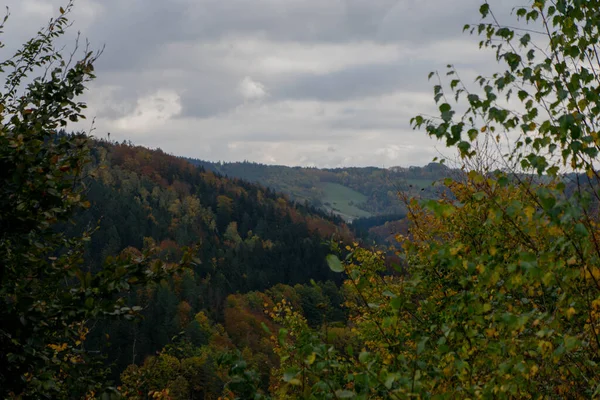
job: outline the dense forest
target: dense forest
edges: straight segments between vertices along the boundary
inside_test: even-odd
[[[597,2],[562,0],[554,2],[536,1],[514,10],[515,24],[531,24],[527,30],[500,25],[488,1],[480,5],[481,23],[463,29],[481,37],[480,48],[491,49],[503,72],[478,78],[475,86],[460,79],[453,65],[433,88],[439,115],[416,115],[410,123],[455,150],[464,164],[459,176],[447,176],[435,185],[435,196],[402,191],[396,215],[361,215],[352,232],[343,219],[354,206],[339,199],[353,191],[388,190],[388,172],[374,169],[318,171],[240,164],[249,174],[244,181],[229,172],[129,143],[112,143],[66,129],[85,118],[85,104],[76,100],[94,78],[98,53],[87,52],[75,63],[54,46],[68,27],[72,2],[10,58],[0,63],[0,70],[7,71],[0,106],[0,393],[2,399],[409,399],[597,398],[600,394],[600,193],[598,117],[600,113],[600,79],[596,73],[600,19]],[[331,205],[316,206],[301,195],[288,197],[269,187],[278,184],[275,175],[298,173],[284,184],[306,189],[322,187],[338,191]],[[375,233],[395,247],[388,251],[367,245],[361,239]],[[439,174],[445,167],[432,164],[412,172]],[[506,99],[520,102],[518,112],[507,108]]]
[[[95,177],[86,182],[86,195],[92,206],[75,217],[76,224],[68,228],[75,231],[100,220],[98,232],[92,237],[88,250],[88,262],[99,267],[102,260],[130,246],[141,248],[144,240],[153,239],[167,253],[181,246],[199,245],[198,259],[215,261],[198,267],[205,273],[218,273],[227,267],[232,291],[261,289],[278,282],[299,282],[306,279],[305,274],[298,275],[299,267],[311,268],[309,275],[315,273],[318,278],[326,277],[322,252],[316,253],[323,239],[336,235],[349,239],[350,233],[341,220],[309,206],[293,203],[275,192],[240,180],[224,178],[157,150],[152,150],[123,143],[94,142],[91,151],[92,161],[89,166]]]

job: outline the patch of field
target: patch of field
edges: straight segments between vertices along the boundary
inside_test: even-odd
[[[350,220],[361,217],[368,217],[372,215],[369,212],[359,209],[356,205],[366,201],[367,197],[360,193],[350,188],[336,183],[325,182],[320,184],[323,194],[322,201],[326,209],[339,215],[346,220]]]

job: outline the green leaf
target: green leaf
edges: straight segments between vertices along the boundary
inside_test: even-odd
[[[479,201],[483,200],[486,196],[486,193],[481,191],[473,194],[473,198],[478,201]]]
[[[261,322],[261,326],[264,331],[268,334],[271,334],[271,332],[267,325],[263,322]]]
[[[362,363],[366,363],[369,359],[370,358],[370,354],[367,352],[364,351],[359,354],[359,361]]]
[[[402,306],[402,301],[400,297],[393,297],[390,303],[393,309],[397,310],[401,308]]]
[[[300,371],[297,367],[291,367],[286,370],[283,375],[283,380],[286,382],[291,383],[291,381],[295,378],[296,378]]]
[[[481,5],[479,10],[482,17],[482,18],[486,18],[489,12],[489,4],[487,3],[485,3]]]
[[[417,354],[421,354],[424,351],[426,342],[429,340],[429,337],[422,337],[417,346]]]
[[[577,338],[573,336],[565,335],[564,340],[564,344],[567,351],[571,351],[577,347],[578,345],[579,347],[580,342]]]
[[[574,231],[579,235],[585,237],[589,236],[589,233],[586,227],[581,223],[577,223],[575,226]]]
[[[471,147],[471,145],[470,143],[465,141],[460,141],[457,146],[460,151],[461,151],[461,155],[466,156],[469,154],[469,151]]]
[[[444,103],[439,106],[439,109],[442,114],[443,113],[449,112],[451,110],[451,106],[447,103]]]
[[[470,140],[473,141],[476,139],[479,133],[480,132],[476,129],[469,129],[467,133]]]
[[[345,271],[344,266],[336,255],[331,254],[326,257],[326,259],[327,263],[330,269],[334,272],[339,272],[337,273],[343,272]]]
[[[385,380],[384,385],[388,390],[391,389],[394,382],[399,376],[400,375],[395,373],[392,373],[388,374]]]
[[[531,36],[527,33],[521,37],[520,40],[521,45],[526,46],[531,40]]]
[[[521,101],[525,100],[528,97],[529,93],[523,90],[519,90],[518,92],[518,96]]]

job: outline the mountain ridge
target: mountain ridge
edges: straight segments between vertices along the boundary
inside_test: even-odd
[[[293,167],[278,165],[269,165],[246,161],[240,162],[213,162],[189,158],[184,158],[192,163],[226,176],[234,177],[257,183],[288,195],[291,199],[308,203],[327,212],[341,216],[345,221],[350,222],[356,218],[383,215],[401,214],[406,211],[397,196],[399,191],[423,197],[436,197],[436,191],[431,184],[458,172],[440,163],[431,163],[421,167],[391,167],[387,168],[371,167],[322,168],[306,167]],[[333,204],[333,200],[341,198],[340,190],[344,191],[348,200]],[[336,184],[344,187],[328,186],[326,184]]]

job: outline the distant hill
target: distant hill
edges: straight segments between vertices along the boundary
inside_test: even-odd
[[[382,215],[402,214],[405,210],[398,197],[398,192],[402,191],[414,196],[430,198],[439,195],[433,183],[458,172],[438,163],[431,163],[425,166],[404,168],[394,167],[387,169],[372,167],[362,167],[326,169],[270,165],[248,162],[217,163],[193,159],[186,159],[192,163],[219,174],[258,183],[273,190],[284,193],[297,202],[306,202],[327,212],[332,212],[348,222],[358,218]]]

